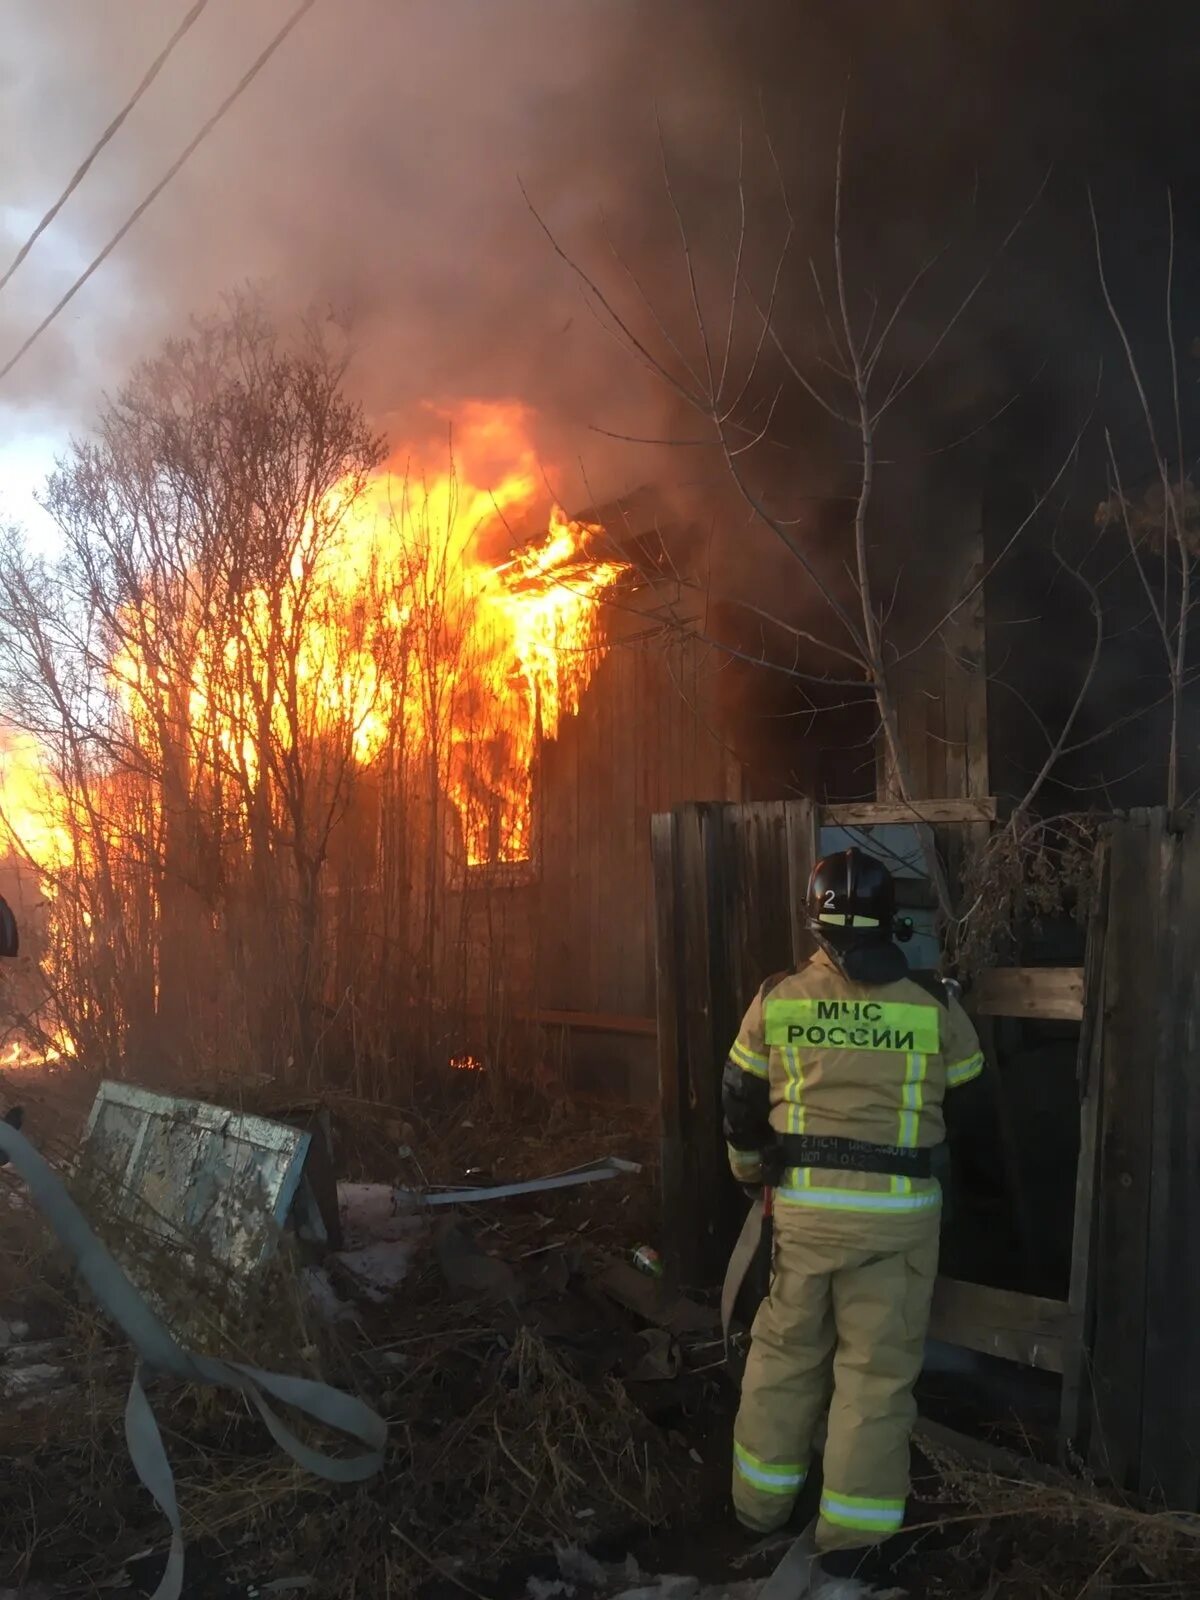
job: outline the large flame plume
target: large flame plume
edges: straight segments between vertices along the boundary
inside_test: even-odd
[[[105,674],[114,747],[153,752],[159,776],[148,789],[102,764],[90,781],[103,800],[88,807],[91,829],[79,826],[80,795],[56,788],[31,736],[12,734],[0,780],[0,813],[16,853],[40,873],[46,893],[119,845],[106,820],[165,861],[171,853],[173,786],[215,819],[214,835],[232,841],[252,833],[260,802],[284,815],[295,801],[290,768],[306,766],[308,806],[334,790],[327,773],[388,771],[401,761],[422,766],[445,803],[439,846],[466,866],[525,863],[535,850],[534,788],[538,747],[574,715],[605,649],[601,603],[629,569],[603,550],[603,528],[571,519],[548,496],[521,406],[479,403],[456,415],[448,467],[431,475],[401,453],[365,483],[341,485],[294,536],[284,573],[271,585],[246,582],[235,596],[219,593],[198,574],[187,574],[180,593],[142,597],[123,622]],[[98,937],[92,926],[114,913],[78,899],[75,940]],[[137,830],[128,826],[123,786],[137,797]]]

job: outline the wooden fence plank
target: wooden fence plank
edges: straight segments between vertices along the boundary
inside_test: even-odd
[[[1194,1260],[1200,1224],[1200,990],[1197,930],[1200,926],[1200,836],[1193,827],[1181,833],[1167,832],[1162,843],[1164,869],[1163,930],[1155,1008],[1158,1027],[1144,1036],[1138,1076],[1153,1078],[1153,1108],[1150,1144],[1149,1254],[1146,1285],[1146,1319],[1141,1454],[1138,1488],[1143,1495],[1189,1512],[1200,1506],[1200,1375],[1196,1367],[1200,1334],[1200,1277]]]
[[[1068,1298],[1075,1335],[1065,1351],[1060,1416],[1060,1446],[1064,1455],[1083,1457],[1092,1416],[1090,1355],[1093,1325],[1093,1249],[1096,1226],[1096,1173],[1101,1095],[1101,1055],[1104,1032],[1104,968],[1109,900],[1110,841],[1102,839],[1098,852],[1085,962],[1084,1011],[1077,1062],[1080,1103],[1080,1140],[1077,1174],[1069,1294]]]
[[[731,1042],[745,1010],[764,979],[791,966],[792,913],[787,854],[788,844],[785,806],[778,802],[758,802],[725,808],[721,817],[722,887],[724,906],[724,968],[729,978],[729,1008],[721,1020],[722,1056]]]
[[[665,890],[671,899],[669,918],[664,910],[661,936],[672,942],[662,964],[673,968],[673,983],[660,986],[660,1051],[663,1027],[673,1031],[659,1075],[672,1099],[672,1126],[664,1125],[664,1242],[669,1270],[678,1285],[697,1286],[718,1282],[738,1227],[735,1191],[724,1147],[719,1087],[722,1064],[733,1035],[726,1037],[729,984],[725,973],[724,882],[734,866],[723,857],[720,805],[698,804],[678,808],[672,815],[669,871],[664,859],[656,870],[656,893]]]
[[[1123,1488],[1136,1486],[1139,1474],[1145,1359],[1153,1067],[1148,1055],[1157,1045],[1156,1011],[1161,967],[1161,863],[1164,826],[1163,814],[1142,814],[1113,824],[1109,908],[1104,968],[1104,1016],[1101,1070],[1102,1114],[1098,1163],[1099,1198],[1096,1241],[1095,1316],[1092,1356],[1094,1423],[1088,1445],[1091,1465]]]
[[[745,1009],[762,979],[789,966],[793,934],[788,857],[788,814],[782,801],[735,805],[703,804],[680,807],[669,818],[655,817],[653,834],[658,952],[658,1022],[663,1120],[664,1245],[677,1282],[699,1287],[719,1283],[744,1211],[728,1168],[722,1130],[719,1076]],[[798,814],[793,833],[804,819]]]
[[[1071,1328],[1071,1312],[1067,1303],[940,1277],[935,1287],[929,1333],[934,1339],[1047,1371],[1062,1372],[1065,1345]]]
[[[808,928],[806,909],[808,882],[818,854],[818,829],[816,808],[809,799],[787,802],[785,815],[787,868],[790,891],[791,931],[791,951],[792,965],[798,968],[813,952],[815,946]]]
[[[656,988],[660,1107],[662,1126],[662,1189],[664,1246],[674,1257],[683,1218],[692,1199],[686,1131],[686,1117],[676,921],[676,819],[671,813],[654,815],[650,821],[655,915]]]
[[[721,1218],[704,1198],[727,1180],[720,1129],[719,1096],[715,1087],[720,1065],[714,1061],[713,993],[714,945],[721,933],[711,923],[716,906],[712,890],[714,867],[709,846],[711,837],[710,808],[696,805],[677,812],[677,926],[680,957],[680,979],[677,1003],[682,1011],[684,1102],[688,1119],[688,1139],[693,1188],[690,1210],[692,1222],[674,1242],[672,1258],[677,1264],[677,1282],[687,1285],[706,1283],[720,1249],[716,1236]]]
[[[976,1015],[1078,1021],[1083,1017],[1084,971],[1082,967],[1014,967],[986,969],[977,975],[970,992],[969,1005]]]

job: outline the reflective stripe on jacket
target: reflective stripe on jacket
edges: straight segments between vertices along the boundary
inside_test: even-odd
[[[756,1085],[775,1132],[839,1137],[913,1149],[936,1147],[944,1138],[943,1100],[946,1092],[979,1076],[984,1062],[975,1030],[956,999],[943,1007],[911,978],[876,987],[849,982],[823,952],[754,998],[728,1056],[730,1065]],[[776,1194],[781,1203],[833,1210],[880,1213],[931,1209],[941,1202],[937,1179],[913,1179],[809,1167],[788,1169]],[[748,1181],[757,1153],[730,1147],[730,1163],[739,1181]]]

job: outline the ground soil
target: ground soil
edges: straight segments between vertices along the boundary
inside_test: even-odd
[[[554,1578],[556,1544],[585,1545],[613,1560],[632,1552],[646,1572],[685,1572],[713,1584],[763,1575],[781,1551],[752,1556],[728,1513],[729,1435],[736,1398],[710,1331],[680,1338],[675,1375],[647,1376],[644,1322],[596,1289],[598,1272],[658,1238],[655,1128],[648,1118],[603,1106],[553,1103],[478,1080],[447,1085],[420,1110],[331,1100],[339,1178],[394,1184],[526,1179],[613,1154],[642,1163],[642,1174],[554,1194],[466,1207],[454,1247],[489,1265],[477,1293],[447,1279],[448,1252],[432,1238],[391,1300],[354,1306],[354,1323],[321,1326],[293,1293],[302,1264],[286,1244],[241,1353],[276,1369],[311,1373],[360,1393],[388,1417],[391,1439],[385,1472],[357,1489],[332,1490],[306,1477],[276,1451],[257,1421],[226,1396],[160,1386],[154,1399],[186,1516],[189,1600],[219,1600],[290,1575],[310,1578],[305,1594],[339,1600],[517,1599],[533,1577]],[[29,1338],[66,1341],[67,1386],[27,1404],[0,1406],[0,1582],[30,1595],[150,1594],[161,1568],[165,1526],[128,1464],[120,1423],[131,1360],[122,1338],[91,1312],[11,1174],[0,1176],[0,1316],[25,1320]],[[1175,1600],[1200,1593],[1200,1545],[1192,1528],[1066,1479],[1046,1487],[949,1462],[917,1459],[910,1531],[896,1548],[900,1578],[918,1600],[1099,1600],[1110,1595]],[[1034,1388],[1014,1419],[1011,1391],[976,1372],[971,1383],[943,1374],[925,1387],[924,1409],[977,1435],[1003,1436],[1035,1455],[1055,1397]],[[26,1132],[53,1160],[69,1161],[97,1086],[80,1073],[0,1081],[0,1110],[19,1097],[27,1107]],[[265,1086],[198,1086],[206,1098],[268,1113],[298,1096]]]

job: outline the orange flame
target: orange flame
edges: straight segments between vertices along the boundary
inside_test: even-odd
[[[187,728],[190,758],[213,773],[235,773],[248,788],[276,753],[294,751],[300,737],[345,739],[353,762],[367,767],[401,742],[425,751],[458,818],[462,853],[469,864],[522,862],[533,850],[533,776],[539,739],[555,739],[565,718],[573,716],[604,652],[599,603],[628,567],[594,553],[603,529],[570,519],[555,505],[540,539],[521,540],[542,495],[527,413],[519,405],[474,403],[458,417],[454,453],[461,466],[426,479],[403,466],[399,455],[355,497],[342,485],[296,538],[281,592],[250,589],[230,613],[211,609],[169,629],[148,609],[129,619],[128,642],[109,662],[109,685],[122,715],[153,742],[152,706],[171,698]],[[0,777],[0,808],[24,851],[50,873],[78,860],[81,847],[30,743],[13,747],[20,759]],[[280,643],[290,650],[291,677],[281,677]]]
[[[478,1057],[471,1054],[457,1054],[449,1057],[449,1065],[453,1070],[468,1072],[483,1072],[485,1063]]]
[[[0,1071],[54,1067],[66,1060],[73,1059],[77,1053],[74,1042],[59,1028],[56,1032],[57,1043],[48,1045],[43,1049],[38,1049],[23,1039],[12,1040],[0,1054]]]
[[[66,865],[73,858],[74,846],[63,794],[54,780],[43,747],[31,732],[9,728],[0,731],[0,857],[10,850],[51,874]]]

